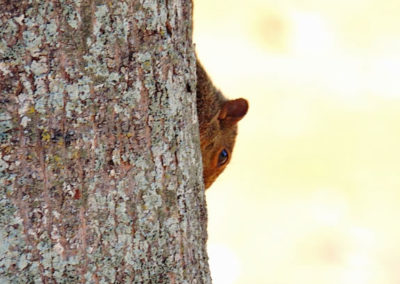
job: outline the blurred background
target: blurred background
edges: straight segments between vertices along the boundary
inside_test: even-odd
[[[277,0],[194,0],[194,37],[199,57],[218,87],[230,98],[245,97],[250,101],[250,111],[240,124],[239,135],[231,164],[207,192],[209,219],[209,255],[214,284],[400,284],[400,278],[400,4],[399,0]]]

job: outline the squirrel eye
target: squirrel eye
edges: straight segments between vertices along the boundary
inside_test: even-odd
[[[220,153],[218,159],[218,166],[222,166],[223,165],[228,161],[228,157],[229,157],[228,153],[226,149],[223,149]]]

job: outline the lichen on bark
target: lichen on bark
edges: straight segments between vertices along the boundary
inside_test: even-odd
[[[195,107],[195,60],[191,36],[191,1],[94,1],[63,0],[53,1],[26,0],[22,1],[7,1],[0,8],[0,143],[0,283],[23,283],[37,282],[54,283],[210,283],[206,249],[206,213],[201,168],[197,119]]]

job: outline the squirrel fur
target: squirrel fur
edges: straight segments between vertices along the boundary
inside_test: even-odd
[[[248,102],[242,98],[231,100],[226,99],[220,91],[215,87],[198,59],[196,60],[197,76],[197,85],[196,94],[197,110],[199,122],[200,139],[203,167],[203,178],[206,190],[210,186],[222,172],[230,161],[237,134],[237,123],[246,115],[248,108]]]

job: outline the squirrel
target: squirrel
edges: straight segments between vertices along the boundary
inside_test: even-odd
[[[230,161],[237,134],[237,124],[246,114],[248,110],[248,101],[242,98],[233,100],[229,100],[215,87],[198,59],[196,59],[197,79],[196,95],[197,111],[199,123],[200,140],[203,168],[203,177],[205,189],[208,189],[225,168]]]

